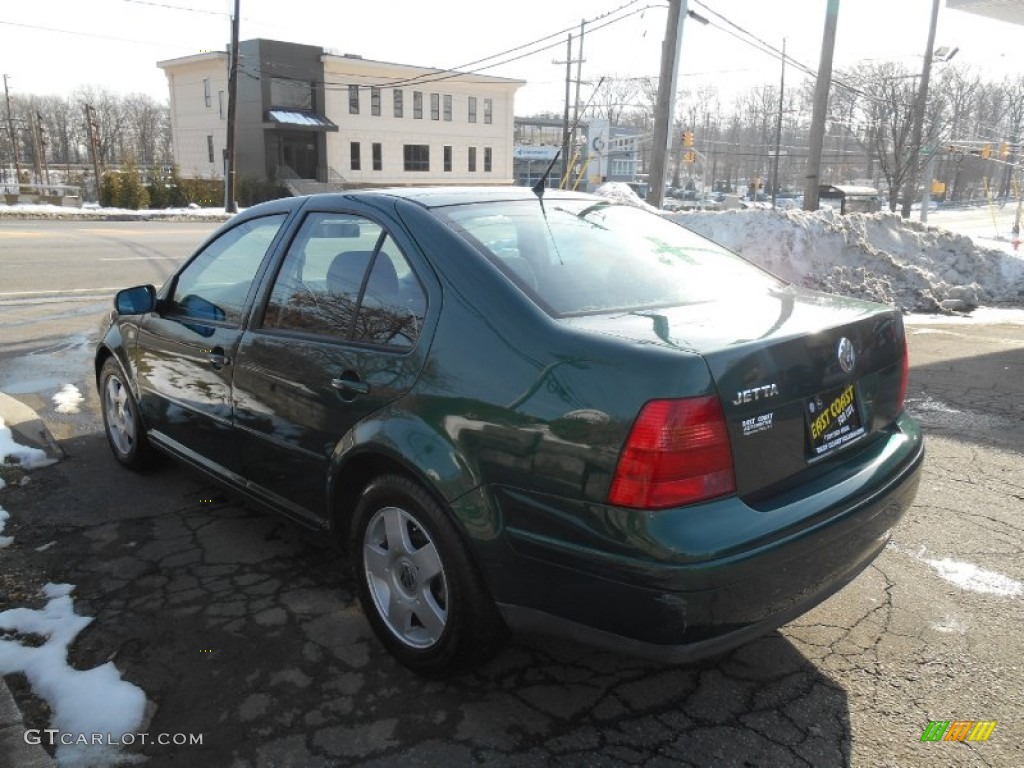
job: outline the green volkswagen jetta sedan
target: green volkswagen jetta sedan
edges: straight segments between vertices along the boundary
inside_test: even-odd
[[[95,367],[109,443],[122,465],[141,468],[157,450],[195,466],[252,502],[331,535],[345,548],[361,602],[376,635],[399,661],[422,675],[448,675],[480,663],[496,652],[507,630],[561,634],[620,651],[680,662],[718,653],[766,633],[815,606],[852,579],[876,557],[915,495],[923,454],[922,433],[904,409],[908,364],[904,326],[897,309],[790,286],[723,248],[654,213],[592,196],[550,190],[541,199],[526,188],[417,188],[320,195],[263,203],[228,220],[160,289],[145,285],[120,291],[96,352]]]

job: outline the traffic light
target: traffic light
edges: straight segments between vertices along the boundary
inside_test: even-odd
[[[990,159],[992,150],[991,144],[984,144],[981,149],[981,159]]]
[[[693,147],[693,132],[689,130],[685,130],[683,134],[683,146],[688,149]]]
[[[692,163],[696,162],[697,158],[695,151],[689,150],[684,155],[684,161],[688,163]]]
[[[1008,142],[1001,142],[999,153],[1000,158],[1005,159],[1009,156],[1009,146]]]

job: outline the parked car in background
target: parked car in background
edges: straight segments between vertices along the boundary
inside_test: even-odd
[[[580,193],[480,187],[365,191],[278,200],[247,209],[217,230],[162,287],[140,286],[120,291],[96,349],[95,370],[107,436],[115,458],[130,469],[144,466],[157,450],[198,468],[247,500],[335,537],[346,551],[359,598],[376,636],[400,662],[424,676],[451,675],[495,654],[507,629],[565,635],[616,650],[680,663],[717,653],[765,634],[816,605],[852,579],[874,559],[914,497],[923,455],[922,433],[904,409],[908,367],[905,332],[898,309],[790,286],[723,248],[654,213]]]

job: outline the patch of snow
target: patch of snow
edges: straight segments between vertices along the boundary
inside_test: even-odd
[[[79,389],[73,384],[64,384],[61,390],[55,394],[51,398],[55,405],[57,413],[68,414],[75,414],[79,413],[79,405],[84,399]]]
[[[14,441],[11,431],[6,425],[4,420],[0,416],[0,463],[17,463],[22,467],[29,469],[45,466],[54,463],[52,459],[48,458],[43,450],[24,446]]]
[[[46,551],[58,543],[54,540],[43,545],[36,547],[34,551],[38,552],[42,552]]]
[[[36,647],[24,645],[15,639],[0,638],[0,674],[24,673],[34,692],[46,701],[52,712],[50,727],[63,734],[80,735],[105,734],[103,742],[119,743],[125,734],[133,734],[142,723],[146,698],[141,688],[123,680],[112,661],[88,670],[73,669],[67,662],[68,648],[75,638],[94,619],[74,614],[72,597],[73,585],[48,583],[43,591],[49,602],[41,610],[14,608],[0,613],[0,630],[44,637],[46,642]],[[58,743],[56,754],[58,764],[64,766],[117,764],[119,755],[117,748],[109,744]]]
[[[9,513],[0,506],[0,534],[2,534],[6,524],[6,522],[9,517]],[[0,535],[0,549],[6,548],[8,546],[13,542],[13,537]],[[0,489],[4,487],[4,482],[0,478]]]
[[[0,205],[0,219],[6,217],[21,218],[66,219],[74,218],[89,219],[133,220],[186,218],[191,219],[219,219],[226,220],[233,215],[225,212],[223,208],[202,208],[194,203],[182,208],[148,209],[137,210],[99,206],[87,203],[80,207],[68,207],[48,204],[21,203],[13,205]],[[240,207],[239,211],[245,210]]]
[[[886,548],[920,561],[935,569],[941,577],[962,589],[1005,597],[1015,598],[1024,594],[1024,584],[999,573],[982,568],[976,565],[948,558],[932,559],[926,557],[927,549],[923,545],[919,547],[917,552],[910,551],[891,540],[887,543]]]
[[[930,626],[938,632],[949,634],[953,634],[966,635],[968,630],[966,625],[955,618],[947,616],[942,622],[930,622]]]
[[[1024,325],[1024,309],[1016,309],[1001,307],[980,307],[967,316],[957,316],[930,314],[910,314],[904,317],[905,325],[944,324],[948,325],[987,324]]]
[[[1024,584],[1001,574],[981,568],[975,565],[946,558],[940,560],[924,559],[925,563],[936,569],[941,577],[961,588],[972,591],[1014,598],[1024,593]]]

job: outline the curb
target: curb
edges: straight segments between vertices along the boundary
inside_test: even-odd
[[[41,746],[31,745],[25,741],[26,730],[21,713],[5,682],[0,679],[0,764],[22,768],[49,768],[57,764]]]
[[[50,459],[60,460],[66,457],[43,421],[33,409],[5,393],[0,392],[0,416],[11,431],[17,442],[25,446],[38,448],[44,450]]]
[[[24,739],[26,730],[21,712],[4,679],[0,676],[0,765],[15,766],[22,768],[48,768],[57,764],[41,746],[28,744]],[[64,458],[64,454],[41,418],[30,408],[12,397],[0,392],[0,415],[16,440],[20,444],[44,450],[49,458],[57,460]]]

